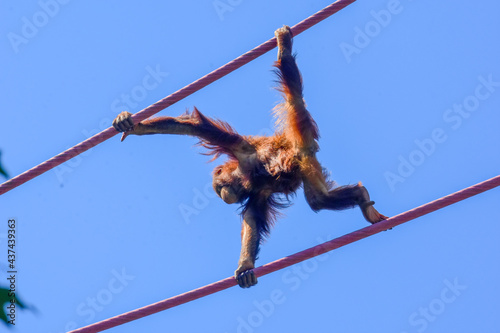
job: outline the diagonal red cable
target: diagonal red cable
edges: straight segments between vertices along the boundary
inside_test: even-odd
[[[500,175],[462,190],[441,198],[418,207],[383,221],[358,230],[335,239],[264,265],[255,269],[254,272],[259,277],[282,269],[357,241],[414,219],[463,200],[496,187],[500,185]],[[233,276],[191,291],[161,301],[90,325],[79,329],[74,330],[68,333],[91,333],[98,332],[127,323],[188,302],[223,290],[236,285],[236,281]]]
[[[137,123],[157,113],[219,79],[276,47],[276,39],[272,38],[237,58],[168,96],[133,115],[133,122]],[[5,193],[78,155],[112,137],[118,133],[112,126],[105,130],[61,153],[23,173],[7,181],[0,185],[0,195]],[[339,0],[292,27],[292,31],[295,36],[342,9],[357,0]]]

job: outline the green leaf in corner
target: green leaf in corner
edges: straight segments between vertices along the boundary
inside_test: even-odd
[[[0,174],[4,176],[4,177],[8,179],[9,177],[8,173],[5,170],[2,166],[1,163],[1,150],[0,153]]]
[[[12,303],[11,301],[11,297],[9,294],[10,290],[6,288],[1,288],[0,286],[0,320],[4,322],[7,325],[10,319],[7,316],[7,311],[6,313],[7,306],[8,306]],[[22,309],[26,308],[26,305],[22,302],[15,296],[12,299],[15,301],[16,309]]]

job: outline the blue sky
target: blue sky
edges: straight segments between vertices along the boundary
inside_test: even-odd
[[[498,2],[361,0],[298,36],[293,43],[304,80],[306,102],[321,131],[319,159],[339,184],[364,182],[381,212],[389,217],[499,174],[500,70]],[[169,136],[130,137],[121,144],[118,135],[86,153],[0,197],[0,263],[5,275],[7,219],[17,220],[17,286],[20,297],[38,310],[17,312],[15,332],[57,333],[89,324],[196,288],[232,275],[238,261],[240,224],[237,206],[224,204],[211,189],[211,169],[223,161],[209,163],[193,138]],[[284,24],[293,25],[328,5],[329,1],[158,1],[154,2],[41,0],[1,2],[0,45],[2,61],[0,80],[2,123],[0,146],[3,166],[15,176],[111,125],[112,120],[122,109],[135,113],[272,37],[274,30]],[[496,189],[299,265],[261,278],[257,286],[246,291],[236,287],[114,329],[109,332],[264,332],[494,332],[498,327],[500,260],[498,204],[500,192]],[[274,50],[160,113],[176,116],[195,106],[208,115],[228,121],[241,135],[272,133],[271,109],[279,101],[271,66],[277,54]],[[287,209],[261,250],[258,266],[368,225],[358,210],[312,213],[299,190],[293,206]]]

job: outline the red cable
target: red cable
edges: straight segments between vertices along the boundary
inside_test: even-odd
[[[500,175],[483,182],[441,198],[383,221],[358,230],[335,239],[264,265],[253,270],[258,278],[259,277],[295,264],[338,248],[409,221],[457,202],[491,189],[500,185]],[[230,277],[219,281],[191,291],[170,298],[108,319],[79,329],[74,330],[68,333],[91,333],[98,332],[156,313],[188,302],[214,293],[231,287],[237,284],[234,277]]]
[[[148,118],[164,109],[188,96],[237,69],[276,47],[276,40],[273,36],[273,38],[237,58],[168,96],[133,115],[133,122],[137,123]],[[112,126],[105,130],[61,153],[23,173],[7,181],[0,185],[0,195],[5,193],[78,155],[112,137],[118,133]],[[335,13],[350,4],[357,0],[339,0],[292,27],[292,31],[295,36]]]

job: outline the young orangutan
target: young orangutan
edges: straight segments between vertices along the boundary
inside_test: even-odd
[[[201,145],[209,149],[214,159],[225,153],[229,159],[222,165],[216,167],[213,173],[213,187],[219,197],[228,204],[237,203],[242,205],[242,245],[240,259],[234,275],[240,287],[247,288],[256,284],[257,280],[253,271],[261,240],[268,235],[278,209],[285,206],[278,195],[292,195],[302,184],[307,202],[314,212],[324,209],[340,210],[359,206],[365,219],[372,224],[387,218],[375,209],[367,191],[361,184],[336,187],[328,180],[325,172],[316,158],[319,134],[317,126],[305,106],[302,93],[302,79],[292,53],[292,33],[287,25],[275,31],[278,47],[278,59],[275,64],[280,83],[279,89],[284,97],[284,102],[277,107],[275,112],[280,129],[272,136],[243,136],[238,134],[225,122],[206,117],[195,108],[192,113],[176,117],[160,117],[147,120],[134,125],[129,112],[121,112],[112,123],[115,129],[123,133],[122,142],[128,135],[163,134],[179,134],[199,137]]]

